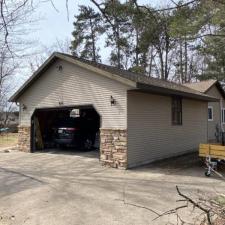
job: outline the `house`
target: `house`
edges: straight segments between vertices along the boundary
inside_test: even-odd
[[[62,120],[72,115],[89,114],[100,132],[100,160],[102,164],[112,167],[129,168],[141,165],[164,158],[186,153],[195,150],[201,142],[207,142],[207,111],[209,101],[216,101],[218,99],[184,86],[139,74],[134,73],[113,67],[76,58],[70,55],[59,53],[54,53],[25,83],[10,99],[10,101],[19,103],[20,109],[19,134],[19,150],[32,152],[37,149],[36,139],[41,138],[43,146],[52,147],[48,144],[51,134],[54,120]]]
[[[184,85],[186,86],[200,92],[214,97],[220,100],[221,101],[213,102],[209,102],[208,105],[208,142],[219,142],[221,139],[221,132],[224,132],[225,126],[225,93],[223,88],[220,83],[216,80],[210,79],[211,80],[200,81],[202,82],[188,83]]]

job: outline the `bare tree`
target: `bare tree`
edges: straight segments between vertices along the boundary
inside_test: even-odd
[[[3,113],[5,114],[3,124],[6,125],[8,120],[8,117],[9,113],[16,110],[16,108],[14,104],[8,102],[8,97],[10,93],[11,93],[13,89],[15,84],[12,81],[14,75],[16,74],[18,66],[14,59],[10,57],[8,57],[8,48],[6,47],[1,49],[0,50],[0,111],[1,115]]]
[[[7,114],[5,118],[7,120],[9,111],[10,112],[16,109],[15,105],[7,102],[8,98],[15,88],[16,84],[14,81],[14,77],[18,71],[19,67],[20,69],[22,60],[27,56],[29,47],[34,43],[31,41],[26,39],[27,35],[32,32],[31,25],[36,21],[33,17],[34,10],[37,5],[31,0],[0,0],[0,112],[8,113]]]
[[[36,71],[45,61],[53,52],[58,52],[70,54],[71,52],[70,45],[71,47],[71,41],[68,39],[63,40],[57,39],[56,39],[54,43],[50,46],[46,46],[44,45],[39,47],[39,52],[34,55],[33,54],[32,60],[29,60],[29,71],[32,73]]]
[[[25,37],[29,31],[27,26],[33,21],[32,14],[34,10],[35,6],[32,0],[13,0],[15,1],[9,0],[0,0],[0,48],[7,48],[8,52],[8,57],[15,57],[16,55],[23,54],[26,47],[26,43],[29,41],[25,41]]]

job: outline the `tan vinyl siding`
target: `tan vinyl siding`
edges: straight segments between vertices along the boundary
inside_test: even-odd
[[[207,140],[207,103],[205,102],[183,99],[183,125],[173,126],[171,122],[171,97],[162,96],[143,93],[133,92],[129,91],[128,94],[128,166],[130,167],[142,164],[166,157],[175,155],[197,149],[200,142],[205,143]]]
[[[27,110],[21,110],[20,119],[20,125],[30,125],[30,120],[35,108],[50,107],[54,107],[59,106],[59,101],[63,101],[64,105],[80,105],[93,104],[102,117],[101,120],[102,121],[101,128],[117,128],[126,129],[127,125],[126,123],[127,111],[127,96],[126,96],[128,87],[118,82],[94,73],[82,68],[61,60],[58,60],[37,80],[26,91],[19,99],[20,104],[23,104],[27,106]],[[111,94],[116,99],[116,106],[111,106],[110,99]],[[61,64],[63,68],[61,72],[56,68]]]
[[[212,142],[214,142],[216,141],[216,137],[215,134],[217,130],[216,129],[217,125],[220,131],[221,121],[221,109],[220,102],[210,102],[209,101],[208,106],[211,106],[213,109],[213,119],[212,121],[208,121],[208,140]],[[223,99],[219,91],[215,85],[214,85],[205,93],[209,95],[210,95],[219,99]],[[224,100],[222,100],[222,107],[225,107]]]

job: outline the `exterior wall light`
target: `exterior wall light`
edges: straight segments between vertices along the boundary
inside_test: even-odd
[[[22,104],[22,109],[24,112],[27,108],[28,107],[24,104]]]
[[[116,101],[113,97],[112,95],[110,98],[111,106],[116,105]]]
[[[57,70],[61,72],[63,70],[63,66],[62,65],[58,65],[57,67],[56,65]]]
[[[59,101],[59,106],[60,106],[64,105],[63,101]]]

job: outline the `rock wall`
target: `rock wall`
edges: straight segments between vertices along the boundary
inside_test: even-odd
[[[19,151],[28,152],[30,152],[30,129],[31,131],[30,127],[26,126],[19,126],[18,129],[18,147]]]
[[[127,130],[115,129],[101,129],[100,132],[100,159],[102,163],[102,165],[111,167],[116,168],[126,169],[127,167]]]
[[[100,132],[100,159],[102,163],[102,165],[114,168],[126,169],[127,167],[127,130],[115,129],[101,129]],[[18,147],[20,151],[26,152],[30,152],[30,132],[31,128],[27,126],[19,126],[18,129]]]

